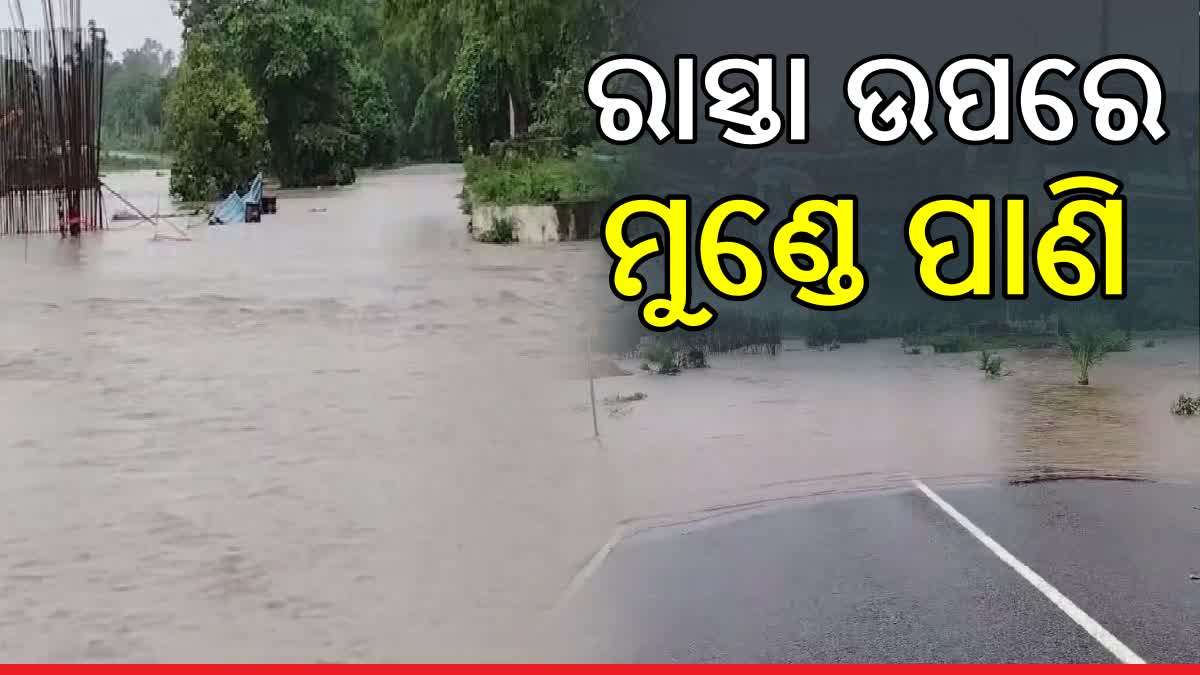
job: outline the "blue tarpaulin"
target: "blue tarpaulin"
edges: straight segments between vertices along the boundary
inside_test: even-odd
[[[215,225],[228,224],[239,224],[245,221],[246,204],[238,194],[234,192],[214,210],[210,223]]]
[[[243,198],[244,203],[248,205],[261,203],[263,192],[263,182],[262,175],[258,174]]]
[[[263,191],[263,181],[260,173],[243,196],[236,191],[232,193],[219,205],[214,210],[209,224],[216,225],[240,224],[245,222],[246,210],[247,205],[257,204],[261,203]]]

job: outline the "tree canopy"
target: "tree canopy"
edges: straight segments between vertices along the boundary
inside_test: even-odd
[[[288,185],[338,184],[353,181],[356,167],[391,164],[403,157],[418,160],[456,159],[466,152],[486,152],[492,142],[529,131],[562,139],[565,144],[581,144],[592,139],[590,116],[577,81],[587,64],[611,44],[617,14],[613,3],[600,0],[172,0],[172,6],[184,25],[184,64],[193,50],[204,52],[197,60],[224,85],[236,84],[237,114],[263,123],[262,152],[246,151]],[[225,183],[231,173],[244,167],[198,160],[206,148],[189,146],[205,137],[189,128],[169,136],[174,154],[194,185],[182,191],[192,195]],[[153,125],[151,86],[143,90],[116,92],[122,102],[114,113],[114,128],[131,125],[137,109]],[[166,126],[187,122],[189,106],[204,109],[212,92],[181,84],[171,97]],[[148,46],[130,62],[130,73],[169,70],[174,56]],[[157,89],[160,111],[165,88]]]
[[[162,149],[163,113],[166,98],[174,76],[176,55],[156,41],[147,39],[139,49],[125,50],[120,61],[109,59],[106,65],[104,94],[106,103],[103,110],[102,137],[108,147],[125,150],[157,151]]]

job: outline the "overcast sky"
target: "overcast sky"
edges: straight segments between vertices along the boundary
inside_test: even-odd
[[[141,46],[145,38],[150,37],[162,43],[168,48],[179,51],[181,26],[170,10],[170,0],[81,0],[83,19],[94,18],[100,26],[107,30],[110,51],[119,59],[124,50]],[[41,22],[41,0],[21,0],[29,27],[39,26]],[[0,3],[0,27],[8,27],[12,25],[6,3]]]

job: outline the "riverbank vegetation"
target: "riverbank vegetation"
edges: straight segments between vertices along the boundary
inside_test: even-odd
[[[616,188],[614,170],[588,149],[584,148],[573,152],[514,157],[470,155],[464,161],[466,176],[465,186],[472,198],[484,202],[501,205],[526,204],[548,204],[602,200],[612,195]]]
[[[160,155],[146,154],[126,154],[119,152],[111,152],[105,151],[100,158],[100,169],[102,173],[134,171],[161,170],[166,169],[171,163],[169,159]]]
[[[588,147],[595,139],[590,110],[579,90],[588,66],[610,48],[623,14],[603,0],[317,0],[172,0],[173,9],[184,25],[184,50],[175,68],[175,55],[150,42],[118,63],[110,97],[122,103],[106,117],[109,142],[114,148],[168,150],[175,158],[172,193],[184,199],[212,199],[261,169],[270,172],[285,186],[341,185],[355,182],[358,168],[391,166],[406,161],[474,159],[467,164],[470,186],[499,203],[568,201],[595,198],[612,184]],[[514,139],[542,139],[513,157]]]

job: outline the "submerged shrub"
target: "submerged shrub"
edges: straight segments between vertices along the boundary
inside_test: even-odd
[[[642,346],[641,355],[644,362],[644,367],[651,372],[661,375],[677,375],[681,371],[680,364],[680,350],[674,345],[663,342],[655,342]]]
[[[1110,318],[1099,314],[1083,314],[1071,320],[1067,325],[1064,340],[1078,371],[1078,384],[1086,386],[1090,383],[1090,373],[1093,368],[1104,360],[1108,354],[1125,345],[1129,338],[1128,334],[1124,334],[1114,330]]]
[[[494,221],[491,228],[480,236],[480,241],[486,243],[503,244],[516,243],[518,240],[516,224],[515,220],[511,217],[500,217]]]
[[[980,370],[984,372],[988,377],[994,378],[1003,376],[1005,374],[1004,367],[1004,359],[988,350],[980,351]]]
[[[1200,396],[1181,395],[1172,405],[1171,412],[1177,416],[1186,416],[1188,417],[1200,415]]]
[[[670,340],[660,340],[641,346],[641,356],[643,360],[643,370],[662,375],[676,375],[685,369],[703,369],[709,367],[707,351],[702,343],[692,342],[685,340],[674,341]]]

